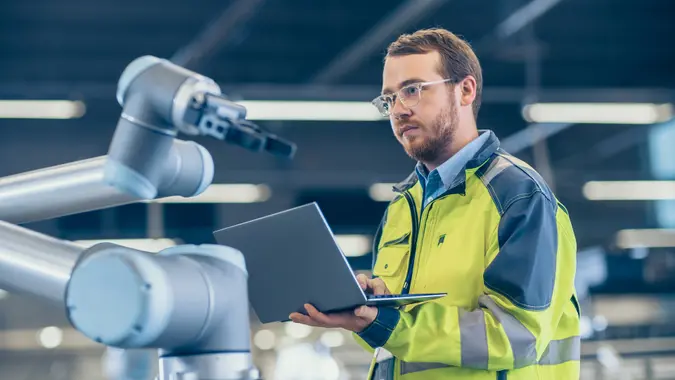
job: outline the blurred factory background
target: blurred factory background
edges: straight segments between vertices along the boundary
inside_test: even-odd
[[[675,123],[673,119],[675,92],[675,2],[668,0],[194,0],[112,0],[4,1],[0,2],[0,177],[106,154],[121,109],[115,98],[117,79],[127,64],[143,54],[167,58],[216,80],[231,98],[246,103],[252,120],[299,145],[294,161],[254,153],[210,139],[196,140],[211,152],[216,166],[214,185],[200,198],[136,204],[27,224],[28,228],[87,245],[99,240],[116,240],[154,250],[180,243],[213,243],[212,230],[312,201],[318,201],[355,270],[369,271],[371,237],[391,196],[390,184],[404,178],[414,166],[392,135],[388,121],[380,119],[368,102],[380,92],[382,59],[386,45],[400,33],[439,25],[465,37],[475,48],[483,66],[485,86],[479,127],[496,131],[506,149],[539,169],[571,213],[579,244],[578,291],[583,300],[584,332],[582,379],[675,379]],[[122,371],[144,380],[154,371],[153,353],[108,351],[69,328],[64,316],[37,301],[0,291],[0,379],[121,380]],[[261,326],[255,322],[252,334],[256,361],[265,379],[364,379],[370,358],[347,334],[288,324]]]

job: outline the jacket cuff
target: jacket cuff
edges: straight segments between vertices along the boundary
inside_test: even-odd
[[[373,348],[383,347],[385,345],[399,321],[401,316],[399,310],[391,308],[380,307],[376,318],[370,325],[358,334],[365,342]]]

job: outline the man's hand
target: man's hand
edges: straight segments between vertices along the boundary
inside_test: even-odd
[[[365,274],[359,274],[356,278],[363,290],[370,294],[377,295],[387,295],[391,294],[383,280],[379,278],[369,279]]]
[[[289,318],[294,322],[316,327],[333,328],[342,328],[357,333],[362,331],[372,323],[377,316],[378,311],[376,307],[362,306],[352,311],[326,314],[322,313],[310,304],[305,304],[305,309],[308,315],[304,315],[300,313],[292,313]]]
[[[377,307],[361,306],[353,311],[327,314],[322,313],[310,304],[306,304],[305,307],[308,315],[304,315],[300,313],[292,313],[289,318],[294,322],[316,327],[335,328],[342,328],[357,333],[362,331],[374,321],[378,313]],[[383,281],[379,278],[371,279],[361,273],[356,277],[363,290],[374,295],[389,294],[390,293]]]

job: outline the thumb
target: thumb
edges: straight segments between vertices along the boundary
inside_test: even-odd
[[[371,322],[376,319],[378,313],[378,309],[375,307],[365,306],[365,305],[360,307],[355,310],[355,315],[368,321]]]

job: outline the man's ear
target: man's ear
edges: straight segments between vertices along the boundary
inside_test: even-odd
[[[468,106],[472,105],[476,97],[476,87],[477,87],[475,78],[473,76],[469,75],[461,81],[458,85],[460,92],[460,106]]]

